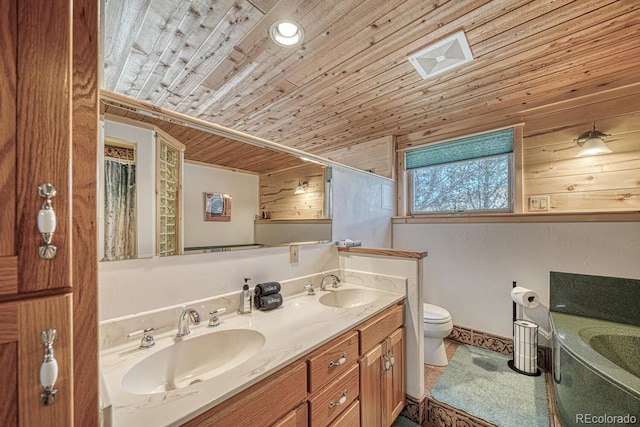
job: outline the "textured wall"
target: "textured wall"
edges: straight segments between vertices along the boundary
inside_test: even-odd
[[[525,309],[525,316],[548,330],[549,284],[549,271],[556,271],[633,278],[640,278],[640,228],[637,223],[628,223],[462,224],[397,224],[393,226],[393,247],[399,249],[426,250],[430,253],[425,260],[424,283],[424,301],[442,306],[451,312],[454,324],[507,337],[512,335],[512,303],[509,294],[514,280],[517,284],[539,292],[541,303],[536,309]]]

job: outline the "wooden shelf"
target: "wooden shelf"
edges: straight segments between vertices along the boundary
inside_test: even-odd
[[[420,259],[424,258],[428,255],[427,251],[422,252],[387,249],[368,248],[358,247],[338,247],[338,252],[348,252],[349,254],[364,255],[375,255],[384,256],[405,258],[414,259]]]

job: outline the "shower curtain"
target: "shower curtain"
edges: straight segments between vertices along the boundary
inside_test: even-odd
[[[136,165],[130,161],[112,158],[105,158],[104,168],[105,182],[105,219],[104,224],[105,260],[115,260],[135,258],[137,254],[136,233]]]

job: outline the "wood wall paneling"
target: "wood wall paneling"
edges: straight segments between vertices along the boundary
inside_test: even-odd
[[[298,167],[278,172],[260,175],[259,181],[260,191],[260,212],[267,212],[270,219],[311,219],[324,217],[325,177],[325,167],[312,163]],[[307,181],[308,185],[304,194],[294,194],[297,184]]]
[[[394,175],[394,148],[393,137],[388,136],[330,151],[322,153],[325,158],[337,162],[362,170],[393,179]]]
[[[582,104],[532,115],[531,119],[526,118],[523,143],[523,195],[525,212],[537,212],[529,210],[529,199],[533,196],[549,196],[549,212],[640,211],[640,178],[638,174],[640,167],[640,97],[634,93],[621,95],[618,91],[611,94],[611,98]],[[595,122],[597,130],[612,135],[604,139],[613,153],[604,155],[575,158],[580,146],[573,140],[591,128],[591,121]],[[629,91],[638,91],[634,85]]]

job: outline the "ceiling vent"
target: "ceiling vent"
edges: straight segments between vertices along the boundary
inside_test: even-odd
[[[409,61],[416,69],[424,79],[434,76],[463,64],[473,59],[469,46],[463,31],[460,31],[410,56]]]

